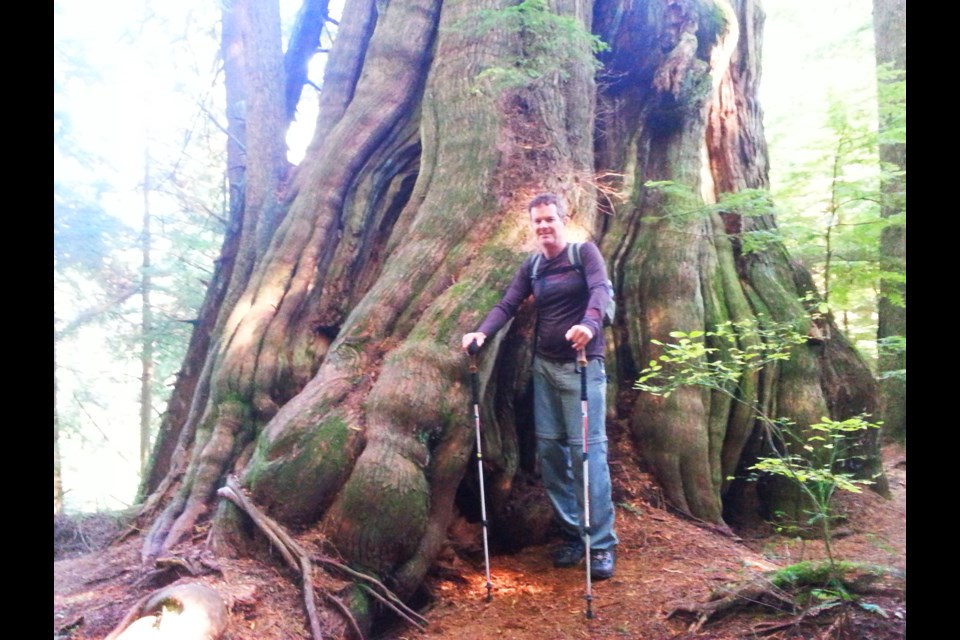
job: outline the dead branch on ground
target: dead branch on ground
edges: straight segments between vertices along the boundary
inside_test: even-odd
[[[828,561],[816,562],[802,562],[779,569],[761,573],[743,581],[715,589],[705,601],[680,601],[674,604],[666,618],[682,613],[692,614],[696,618],[688,630],[698,632],[706,623],[720,614],[737,609],[758,606],[768,607],[784,613],[795,614],[800,608],[800,596],[814,589],[826,587],[831,584],[849,594],[863,595],[881,593],[888,589],[882,585],[891,578],[895,588],[900,588],[901,572],[889,567],[858,563],[842,562],[831,565]],[[785,626],[797,624],[805,618],[817,615],[833,607],[839,601],[830,600],[804,610],[786,621],[765,623],[756,628],[757,633],[770,633]]]

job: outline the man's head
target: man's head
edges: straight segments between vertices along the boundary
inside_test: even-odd
[[[568,219],[563,202],[553,193],[544,193],[537,196],[530,201],[528,208],[532,228],[536,236],[538,245],[542,252],[549,258],[555,257],[566,247],[565,230],[565,225]]]
[[[528,205],[528,212],[532,215],[534,208],[543,206],[554,205],[557,216],[564,220],[567,216],[564,204],[558,196],[552,193],[546,192],[538,195],[533,198]]]

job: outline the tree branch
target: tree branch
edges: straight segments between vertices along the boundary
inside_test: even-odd
[[[286,118],[288,123],[293,120],[303,87],[308,81],[308,69],[310,60],[319,48],[321,33],[328,16],[328,8],[329,0],[305,0],[298,12],[283,63],[286,77],[285,93],[286,105]]]

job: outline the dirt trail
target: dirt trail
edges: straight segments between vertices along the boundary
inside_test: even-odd
[[[674,603],[683,600],[704,601],[715,588],[776,567],[825,556],[821,543],[779,536],[731,538],[653,505],[648,497],[657,494],[651,479],[630,464],[613,464],[619,538],[616,575],[612,579],[593,583],[592,619],[586,619],[584,568],[554,569],[548,559],[549,547],[531,547],[512,555],[494,555],[491,560],[493,599],[487,603],[482,554],[466,559],[454,556],[438,566],[425,585],[432,601],[420,611],[430,622],[424,633],[398,623],[380,634],[380,640],[410,640],[421,638],[544,640],[628,638],[646,640],[737,640],[762,637],[783,640],[805,638],[867,638],[885,640],[905,638],[906,599],[902,588],[866,598],[886,615],[854,608],[843,625],[831,627],[808,624],[784,628],[761,637],[752,631],[757,623],[773,618],[771,609],[723,617],[695,632],[689,630],[694,620],[688,615],[666,618]],[[102,638],[145,591],[134,589],[139,548],[134,541],[104,551],[54,563],[54,637],[87,640]],[[226,595],[231,603],[231,623],[225,639],[236,640],[308,638],[298,585],[279,569],[249,560],[218,559],[222,573],[203,580]],[[904,449],[892,444],[883,450],[893,498],[886,500],[870,492],[840,495],[836,507],[848,519],[839,529],[834,551],[842,558],[892,566],[906,573],[906,455]],[[73,632],[56,636],[57,632],[74,623]]]

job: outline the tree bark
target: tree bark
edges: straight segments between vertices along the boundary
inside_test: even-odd
[[[650,339],[760,315],[809,329],[811,322],[799,298],[811,283],[779,245],[757,255],[741,250],[743,230],[776,228],[772,217],[710,210],[720,193],[766,187],[766,151],[756,93],[761,15],[754,2],[565,0],[527,3],[520,28],[502,10],[516,3],[499,0],[358,0],[348,5],[327,68],[316,136],[281,197],[276,229],[247,278],[234,268],[235,297],[225,296],[207,348],[190,352],[203,365],[182,432],[180,462],[149,497],[153,522],[142,553],[147,562],[177,544],[210,512],[218,486],[234,471],[253,502],[273,520],[317,534],[351,564],[384,579],[405,599],[413,595],[445,542],[447,528],[464,506],[457,488],[476,486],[468,464],[474,444],[461,335],[477,326],[535,245],[527,230],[526,202],[539,191],[552,190],[571,203],[573,233],[599,242],[610,263],[621,304],[609,354],[625,417],[672,504],[695,517],[719,524],[741,489],[725,480],[761,449],[753,407],[760,406],[808,424],[824,415],[852,415],[873,402],[875,390],[863,364],[843,340],[799,348],[790,361],[741,383],[746,408],[699,389],[682,390],[667,400],[632,391],[639,369],[656,354]],[[480,356],[484,461],[493,532],[505,531],[532,466],[528,382],[533,314],[525,307],[512,324],[488,340]],[[213,545],[224,554],[252,548],[243,518],[230,503],[220,503],[214,516]],[[598,84],[586,34],[592,31],[612,45]],[[682,193],[645,187],[647,180],[668,180],[684,188]],[[766,508],[784,501],[782,490],[765,494]]]
[[[884,278],[881,282],[881,292],[878,308],[878,338],[881,344],[878,366],[879,371],[884,431],[887,436],[902,441],[906,440],[906,348],[884,348],[883,341],[906,336],[906,284],[894,278]],[[891,105],[885,103],[883,85],[903,80],[882,75],[877,78],[880,85],[881,141],[880,148],[880,160],[884,173],[881,215],[887,219],[906,213],[906,144],[889,135],[894,124],[889,113]],[[874,26],[877,67],[906,73],[906,27],[905,0],[874,0]],[[904,222],[893,221],[883,229],[880,245],[881,267],[885,273],[906,276],[906,227]]]
[[[670,331],[709,331],[719,323],[755,318],[796,324],[798,331],[837,336],[832,320],[826,317],[815,330],[800,298],[816,290],[805,271],[793,262],[779,243],[757,252],[743,251],[743,234],[777,231],[773,215],[712,207],[721,194],[768,187],[767,158],[760,107],[756,99],[763,15],[755,1],[727,3],[667,2],[638,3],[625,12],[614,2],[598,21],[604,40],[618,44],[606,65],[608,81],[601,84],[600,130],[599,172],[623,176],[627,205],[616,209],[605,238],[613,239],[612,260],[624,305],[623,326],[617,328],[617,379],[629,383],[660,352],[652,340],[670,342]],[[707,522],[723,523],[724,506],[757,503],[741,494],[757,485],[728,479],[744,469],[743,460],[762,453],[762,426],[755,420],[754,407],[772,417],[789,416],[800,425],[813,424],[834,407],[847,416],[874,411],[873,384],[866,367],[843,340],[830,341],[831,358],[815,343],[795,349],[790,360],[757,376],[746,376],[738,389],[742,403],[732,403],[726,395],[690,387],[665,398],[638,393],[629,416],[633,433],[672,505]],[[790,485],[774,481],[762,484],[761,516],[781,512],[797,518],[802,506]],[[856,401],[836,399],[838,382],[848,376],[857,377]],[[684,188],[681,192],[645,187],[646,181],[669,181]],[[839,359],[846,364],[840,375],[830,375],[830,365]],[[737,519],[751,515],[727,509],[728,516]],[[744,334],[742,347],[757,338]]]
[[[208,399],[210,378],[223,327],[277,227],[283,211],[279,198],[287,173],[284,136],[289,121],[285,110],[283,58],[280,43],[279,8],[276,2],[238,1],[224,5],[221,33],[221,52],[223,56],[227,107],[227,162],[228,216],[223,245],[191,336],[186,357],[159,428],[150,462],[142,478],[138,494],[141,499],[150,496],[143,515],[152,517],[157,506],[181,480],[195,445],[194,437]]]
[[[151,254],[152,244],[149,195],[151,187],[149,147],[144,152],[144,172],[142,225],[140,242],[141,246],[141,348],[140,358],[141,370],[140,410],[139,414],[140,450],[138,459],[141,477],[148,466],[150,453],[150,440],[152,428],[153,408],[152,388],[155,364],[154,359],[154,327],[151,300],[153,287]]]
[[[293,120],[301,97],[303,86],[308,83],[308,70],[310,61],[319,48],[323,29],[328,18],[329,0],[305,0],[297,15],[288,47],[284,54],[285,86],[285,112],[288,123]]]
[[[54,516],[62,512],[64,495],[62,477],[62,463],[59,445],[60,426],[58,413],[57,411],[58,373],[56,352],[57,344],[57,335],[56,328],[54,328],[54,361],[53,365],[54,379],[54,392],[53,453],[54,466],[53,464]]]

